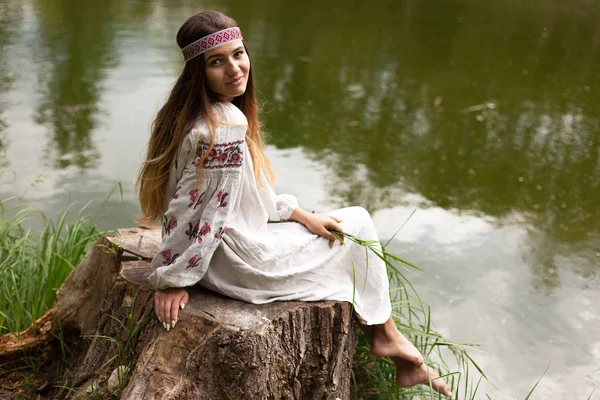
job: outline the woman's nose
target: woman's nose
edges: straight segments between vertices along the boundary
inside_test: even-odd
[[[239,73],[240,69],[240,68],[235,60],[232,60],[229,64],[227,71],[228,75],[232,76],[236,76]]]

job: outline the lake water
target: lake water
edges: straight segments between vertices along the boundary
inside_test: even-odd
[[[123,182],[124,198],[113,197],[100,211],[100,225],[105,228],[131,227],[139,207],[132,187],[148,137],[151,120],[184,64],[174,40],[179,25],[200,9],[215,8],[235,16],[248,43],[262,99],[267,101],[262,116],[270,138],[268,152],[277,173],[277,191],[296,194],[305,209],[322,211],[359,204],[370,210],[382,238],[389,238],[416,208],[416,212],[389,247],[393,251],[423,267],[428,277],[414,276],[415,287],[430,305],[437,329],[455,341],[482,344],[473,354],[495,386],[488,384],[478,393],[497,399],[523,398],[548,367],[533,399],[586,399],[595,388],[600,396],[600,87],[600,3],[587,0],[558,1],[474,0],[321,1],[69,0],[0,0],[0,147],[5,153],[5,173],[0,185],[0,197],[23,196],[32,207],[54,217],[70,203],[95,202],[94,211],[117,181]]]

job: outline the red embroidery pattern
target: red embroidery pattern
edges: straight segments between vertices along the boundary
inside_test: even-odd
[[[177,220],[173,215],[168,221],[166,216],[167,215],[164,216],[163,227],[164,231],[167,236],[170,236],[171,230],[177,227]]]
[[[187,264],[185,268],[187,270],[189,270],[193,268],[198,267],[200,260],[199,256],[194,256],[189,259],[188,258]]]
[[[218,192],[217,197],[219,203],[216,209],[217,211],[222,207],[226,207],[227,205],[226,199],[229,194],[223,189],[222,189]]]
[[[189,208],[193,207],[195,210],[197,206],[203,202],[202,198],[206,192],[202,192],[199,196],[199,189],[193,189],[189,192],[189,196],[190,202],[188,205]]]
[[[211,232],[211,228],[209,223],[207,222],[205,222],[201,229],[199,231],[196,237],[197,237],[197,239],[198,243],[202,243],[202,236],[206,236],[207,234]]]
[[[188,224],[188,228],[185,232],[186,235],[188,235],[188,240],[192,240],[196,238],[198,236],[200,221],[199,219],[194,225],[190,222]]]
[[[175,262],[176,260],[179,256],[179,254],[174,254],[172,257],[171,252],[171,250],[169,249],[162,251],[161,254],[163,258],[163,265],[169,265]]]
[[[243,149],[241,145],[245,141],[241,140],[232,142],[215,144],[207,157],[204,161],[204,168],[208,169],[227,168],[237,168],[241,167],[243,159]],[[208,148],[208,143],[201,142],[196,153],[197,160],[196,160],[191,164],[196,166],[196,161],[200,159],[204,153]]]
[[[203,53],[212,48],[233,40],[243,39],[241,31],[237,26],[219,31],[209,35],[205,36],[182,49],[183,54],[186,62],[191,59]]]
[[[223,235],[225,234],[227,230],[227,226],[222,226],[224,227],[220,227],[217,233],[215,233],[214,237],[219,240],[221,240]]]

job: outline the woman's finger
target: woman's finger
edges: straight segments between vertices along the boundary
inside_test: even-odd
[[[178,315],[179,304],[179,300],[174,300],[176,301],[172,301],[171,308],[171,315],[170,320],[167,320],[167,324],[170,324],[170,329],[174,328],[177,321]]]
[[[166,297],[163,292],[163,295],[162,293],[159,306],[159,310],[160,320],[164,327],[166,328],[165,324],[166,318],[165,312],[164,309],[165,309]]]
[[[339,241],[342,245],[344,242],[344,236],[340,234],[335,234],[331,233],[335,240],[335,241]],[[328,229],[333,230],[339,232],[343,232],[343,230],[341,226],[336,223],[337,224],[332,224],[330,228]]]
[[[155,292],[154,299],[154,311],[156,316],[160,323],[161,322],[162,323],[160,315],[160,297],[158,292]]]
[[[334,216],[330,216],[332,219],[339,223],[343,222],[342,221],[342,220]]]
[[[325,227],[322,227],[319,233],[319,235],[331,241],[331,240],[335,240],[335,236]]]
[[[184,289],[184,294],[181,300],[180,301],[180,306],[183,311],[184,307],[188,302],[189,298],[189,294]]]
[[[164,304],[163,311],[163,323],[168,332],[170,329],[171,313],[171,309],[172,299],[168,297],[167,298]]]
[[[343,231],[343,229],[339,223],[339,221],[334,221],[336,220],[332,219],[326,222],[325,226],[328,230],[329,229],[335,230],[341,232]]]
[[[332,222],[328,227],[329,230],[333,230],[339,232],[343,232],[343,229],[340,224],[336,222]]]
[[[164,303],[164,298],[161,294],[159,297],[158,308],[159,320],[163,325],[164,327],[164,317],[163,313]]]

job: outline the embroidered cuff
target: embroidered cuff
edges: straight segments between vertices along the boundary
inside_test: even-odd
[[[299,207],[298,201],[296,197],[292,195],[288,194],[277,195],[277,202],[276,200],[277,209],[279,216],[281,220],[288,220],[292,214],[295,209]]]

